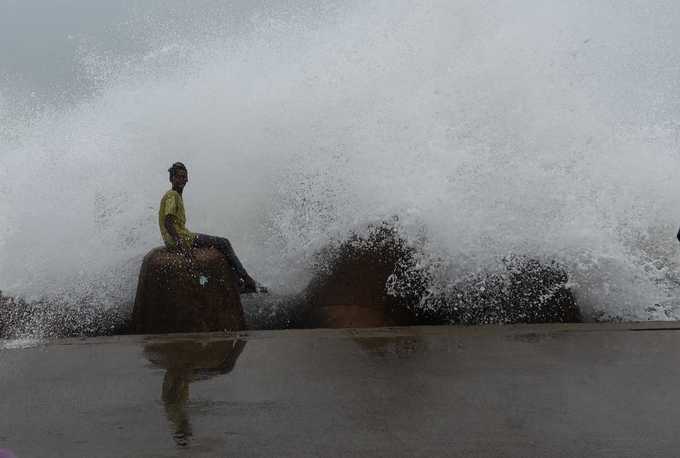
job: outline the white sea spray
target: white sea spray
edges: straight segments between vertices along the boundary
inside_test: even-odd
[[[328,241],[397,215],[400,229],[410,241],[427,237],[423,261],[436,259],[440,287],[468,272],[497,269],[503,257],[513,253],[562,262],[568,269],[577,301],[587,315],[632,319],[679,318],[678,246],[674,236],[680,221],[680,185],[676,177],[678,166],[680,4],[665,0],[644,6],[632,0],[606,4],[582,1],[370,1],[325,3],[245,11],[228,27],[209,20],[212,10],[160,24],[139,15],[125,25],[140,49],[126,53],[82,38],[75,61],[85,92],[64,102],[31,103],[12,96],[13,85],[0,89],[0,118],[9,120],[0,130],[0,290],[32,299],[51,297],[111,305],[132,301],[142,255],[158,244],[157,203],[168,186],[166,168],[179,159],[190,167],[185,199],[191,230],[229,237],[249,271],[273,289],[288,293],[301,290],[309,279],[312,258]]]

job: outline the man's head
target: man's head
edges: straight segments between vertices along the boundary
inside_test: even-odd
[[[187,170],[184,164],[180,162],[176,162],[168,169],[169,175],[169,179],[174,189],[181,191],[184,187],[188,181],[188,175]]]

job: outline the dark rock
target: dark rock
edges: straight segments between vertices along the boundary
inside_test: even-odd
[[[334,328],[420,325],[425,324],[477,324],[571,322],[581,322],[581,317],[573,295],[568,287],[568,275],[566,269],[557,263],[543,263],[529,257],[515,256],[504,260],[506,270],[499,272],[484,272],[461,278],[452,286],[435,289],[430,274],[419,267],[416,250],[400,236],[397,229],[387,222],[368,229],[368,236],[364,238],[354,235],[339,245],[329,247],[320,254],[319,272],[305,292],[302,312],[296,325],[303,327],[329,327]]]
[[[543,263],[531,258],[520,256],[515,256],[504,259],[505,270],[500,272],[486,272],[470,275],[461,279],[453,286],[422,299],[417,313],[419,321],[426,323],[466,324],[465,325],[563,322],[581,322],[582,318],[574,297],[568,286],[568,274],[565,268],[555,262]]]
[[[245,329],[245,324],[243,310],[241,304],[237,278],[223,255],[215,249],[194,249],[194,261],[191,266],[180,254],[168,251],[164,248],[157,248],[146,254],[141,267],[131,326],[134,333],[157,333],[200,332]]]
[[[415,288],[410,294],[404,294],[399,297],[387,294],[386,286],[388,278],[394,275],[405,274],[415,262],[414,251],[399,235],[395,228],[386,223],[370,228],[368,237],[364,238],[354,235],[348,240],[335,247],[330,247],[320,254],[319,272],[309,285],[304,295],[305,305],[299,324],[303,327],[328,327],[333,328],[390,326],[416,324],[414,311],[408,306],[408,302],[416,299],[423,293],[426,282],[414,282]]]

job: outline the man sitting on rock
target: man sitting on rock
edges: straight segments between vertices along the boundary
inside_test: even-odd
[[[166,246],[169,250],[178,251],[192,262],[192,248],[207,248],[214,247],[222,253],[236,273],[245,292],[265,292],[266,289],[258,285],[255,281],[246,271],[236,255],[229,241],[225,238],[190,232],[185,226],[186,218],[182,195],[183,189],[188,181],[188,174],[185,165],[180,162],[176,162],[168,169],[170,182],[172,183],[172,189],[166,192],[161,201],[159,212],[159,223],[161,234]]]

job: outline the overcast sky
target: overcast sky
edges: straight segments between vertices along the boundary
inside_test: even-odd
[[[177,36],[186,41],[209,32],[233,33],[248,23],[248,18],[258,11],[282,11],[313,7],[314,2],[302,1],[292,2],[265,0],[99,0],[0,0],[0,90],[6,98],[29,97],[37,101],[73,100],[90,91],[92,83],[83,72],[82,56],[84,52],[115,56],[119,59],[147,52],[156,38]]]

